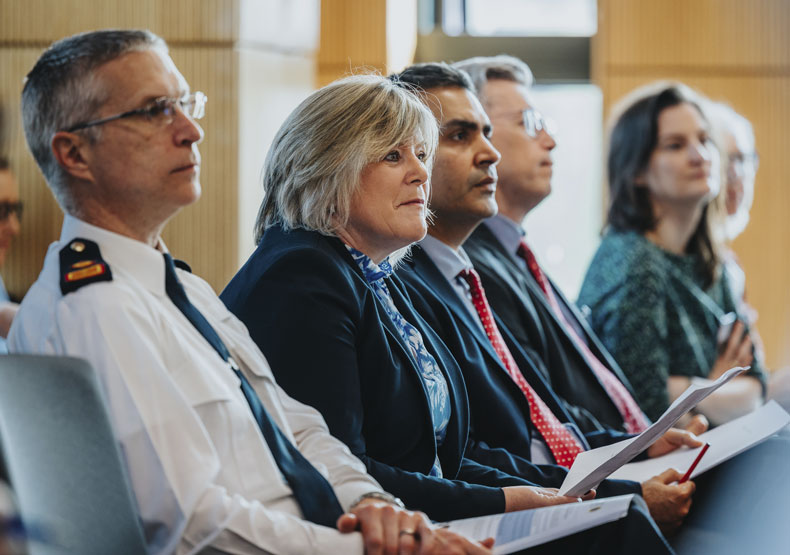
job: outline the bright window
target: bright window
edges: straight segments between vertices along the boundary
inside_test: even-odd
[[[444,7],[445,33],[456,35],[463,30],[463,21],[465,21],[465,32],[470,35],[481,36],[593,36],[597,30],[597,0],[468,0],[462,1],[445,0]]]

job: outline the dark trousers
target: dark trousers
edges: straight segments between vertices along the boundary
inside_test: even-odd
[[[691,511],[680,531],[670,540],[679,555],[736,554],[770,555],[790,553],[790,435],[784,433],[773,437],[695,479],[697,487]]]

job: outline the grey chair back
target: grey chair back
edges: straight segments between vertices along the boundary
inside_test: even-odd
[[[0,355],[0,435],[11,481],[23,520],[39,525],[49,534],[51,543],[30,542],[29,549],[33,555],[74,554],[86,555],[131,554],[145,553],[146,547],[134,499],[117,443],[112,431],[101,388],[91,366],[83,359],[30,355]]]

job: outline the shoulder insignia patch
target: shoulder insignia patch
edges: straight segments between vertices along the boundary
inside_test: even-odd
[[[60,286],[63,296],[86,285],[97,282],[113,280],[110,268],[102,258],[98,245],[94,242],[86,239],[76,238],[60,250],[60,271],[61,275]]]

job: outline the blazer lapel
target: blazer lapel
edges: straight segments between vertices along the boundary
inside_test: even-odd
[[[592,331],[586,319],[577,308],[574,304],[569,302],[563,294],[556,286],[552,280],[547,276],[549,283],[557,298],[559,303],[572,315],[581,329],[589,349],[618,379],[622,383],[632,396],[634,396],[634,392],[630,383],[620,368]],[[580,356],[584,357],[575,340],[570,336],[569,331],[566,326],[562,325],[565,334],[576,349]]]
[[[420,331],[426,348],[435,359],[446,380],[450,397],[451,415],[451,423],[447,428],[444,444],[439,450],[453,455],[455,464],[461,464],[456,453],[462,453],[465,448],[467,437],[466,432],[469,428],[469,417],[466,388],[461,371],[452,355],[436,333],[414,309],[405,292],[405,287],[397,276],[393,275],[390,291],[396,304],[404,317],[408,321]],[[451,469],[445,468],[446,458],[443,458],[443,469],[446,471]]]
[[[378,318],[388,337],[390,346],[401,353],[401,360],[405,360],[411,370],[413,375],[423,392],[424,406],[428,419],[432,422],[431,410],[429,405],[428,394],[424,384],[414,356],[411,352],[411,348],[402,337],[386,311],[383,304],[376,295],[373,289],[367,281],[358,265],[346,248],[338,239],[338,245],[334,245],[343,259],[351,266],[357,279],[361,280],[372,298],[377,312]]]
[[[509,284],[514,285],[513,280],[509,279],[512,275],[519,281],[515,291],[525,293],[546,312],[553,321],[556,328],[560,329],[565,341],[585,363],[589,364],[586,358],[565,322],[561,321],[550,304],[544,292],[534,277],[518,260],[515,253],[507,252],[489,229],[485,226],[480,226],[475,232],[480,240],[486,244],[487,248],[497,252],[499,256],[494,257],[506,266],[502,276]],[[559,303],[564,305],[579,322],[593,351],[603,352],[583,318],[566,299],[550,278],[545,275]],[[607,356],[601,359],[633,395],[630,384],[619,369]],[[600,386],[605,389],[597,375],[593,373]],[[540,322],[538,313],[531,314]],[[527,306],[533,303],[523,303]]]
[[[496,363],[503,372],[508,372],[500,360],[489,340],[480,326],[463,303],[454,289],[427,255],[419,246],[414,246],[412,252],[412,259],[415,272],[428,284],[454,315],[471,333],[480,346]]]
[[[537,301],[553,320],[555,324],[561,331],[566,341],[581,359],[588,363],[585,356],[567,325],[561,321],[550,304],[544,292],[535,279],[518,261],[515,253],[508,253],[488,229],[480,226],[491,238],[486,237],[492,247],[496,248],[502,253],[506,255],[504,261],[509,267],[510,273],[518,276],[522,287],[529,291],[532,299],[537,299]],[[560,304],[572,314],[582,329],[591,351],[611,370],[633,396],[633,389],[619,367],[611,358],[591,331],[584,318],[573,305],[566,298],[551,279],[544,273],[548,282]],[[599,378],[595,375],[596,381],[605,389]]]

